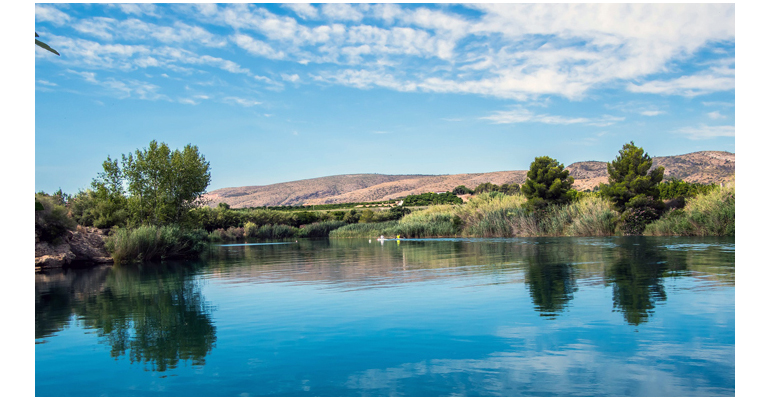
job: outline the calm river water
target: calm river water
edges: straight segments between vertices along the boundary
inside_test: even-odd
[[[65,270],[36,274],[35,362],[36,396],[645,396],[735,396],[735,244],[733,238],[677,238],[613,237],[595,238],[455,239],[386,241],[342,240],[213,247],[204,261]]]

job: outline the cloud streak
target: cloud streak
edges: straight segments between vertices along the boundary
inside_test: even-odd
[[[711,139],[719,137],[735,137],[735,126],[712,126],[701,124],[696,127],[684,127],[675,131],[675,133],[682,134],[693,140],[702,140]]]
[[[568,125],[577,124],[601,127],[612,125],[626,119],[623,117],[618,117],[607,115],[597,118],[575,117],[569,117],[545,114],[538,114],[520,107],[515,109],[507,111],[498,111],[489,116],[483,117],[480,119],[492,121],[495,124],[539,123],[557,125]]]

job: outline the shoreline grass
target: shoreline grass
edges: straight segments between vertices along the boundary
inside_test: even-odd
[[[117,228],[105,241],[105,246],[116,264],[135,261],[142,261],[166,259],[191,258],[196,257],[206,249],[208,240],[205,230],[200,229],[194,230],[185,230],[177,226],[165,226],[161,227],[146,225],[133,228]]]
[[[673,235],[682,236],[735,236],[735,185],[725,187],[716,189],[704,194],[696,196],[687,203],[683,209],[672,210],[667,212],[658,220],[653,222],[645,227],[644,235],[661,236]]]

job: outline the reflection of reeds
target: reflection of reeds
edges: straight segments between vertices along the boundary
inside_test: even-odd
[[[689,200],[683,209],[669,211],[659,220],[648,225],[645,230],[645,235],[669,235],[692,236],[714,236],[735,235],[735,188],[734,184],[695,197]]]

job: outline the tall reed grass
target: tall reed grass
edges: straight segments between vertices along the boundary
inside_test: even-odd
[[[331,232],[348,224],[342,221],[335,221],[326,221],[309,224],[299,229],[298,233],[297,233],[299,237],[308,238],[319,238],[328,237],[330,232]]]
[[[348,224],[330,232],[329,237],[332,238],[371,238],[381,236],[379,235],[391,236],[392,229],[400,223],[397,221],[386,221],[388,222],[368,223],[364,223]]]
[[[205,230],[184,230],[177,226],[166,226],[160,227],[143,225],[135,228],[117,228],[105,241],[105,247],[111,254],[115,263],[164,259],[197,257],[206,248],[208,239]]]
[[[665,213],[659,220],[647,225],[644,234],[659,236],[667,235],[690,236],[735,236],[735,188],[734,184],[723,188],[719,188],[708,193],[699,195],[689,200],[683,209],[672,210]]]

